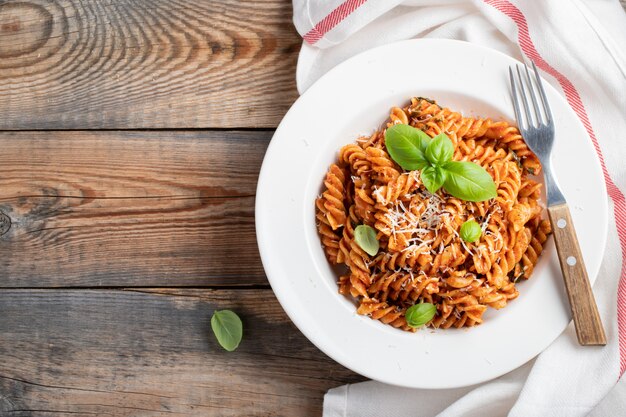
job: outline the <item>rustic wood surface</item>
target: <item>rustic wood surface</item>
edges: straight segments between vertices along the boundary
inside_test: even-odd
[[[272,131],[153,131],[12,132],[0,134],[0,213],[10,220],[10,227],[0,237],[0,287],[191,286],[267,284],[257,249],[254,225],[254,201],[258,172]]]
[[[322,396],[326,389],[359,379],[355,375],[323,355],[293,326],[276,301],[271,290],[153,289],[122,290],[4,290],[0,295],[0,415],[13,417],[86,415],[107,416],[313,416],[321,414]],[[226,308],[238,311],[244,322],[244,339],[236,352],[222,351],[210,332],[210,316],[214,310]]]
[[[291,4],[285,0],[254,1],[36,0],[0,2],[0,416],[29,417],[58,416],[321,416],[322,396],[329,388],[364,379],[327,358],[292,325],[270,290],[259,257],[254,228],[254,200],[261,161],[275,127],[295,98],[295,64],[301,41],[291,23]],[[238,312],[244,323],[244,340],[234,353],[223,351],[214,340],[209,323],[213,310],[227,308]]]
[[[106,129],[152,128],[275,127],[296,97],[294,69],[301,41],[291,23],[292,11],[290,2],[285,0],[256,1],[252,0],[53,0],[0,1],[0,129]]]

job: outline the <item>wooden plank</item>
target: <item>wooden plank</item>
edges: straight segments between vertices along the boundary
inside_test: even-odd
[[[81,129],[247,127],[275,127],[297,96],[295,85],[295,65],[301,41],[293,26],[291,3],[286,0],[270,0],[259,2],[251,0],[156,0],[110,1],[92,0],[70,1],[21,0],[0,3],[0,129]]]
[[[0,232],[5,231],[0,237],[0,287],[101,286],[194,286],[267,284],[256,246],[254,223],[254,197],[259,169],[272,132],[133,131],[113,132],[17,132],[0,134],[0,218]]]
[[[182,290],[150,289],[145,292],[66,290],[4,290],[0,294],[0,414],[17,417],[83,415],[115,416],[320,416],[323,393],[331,387],[364,379],[332,361],[318,350],[292,325],[269,290]],[[236,311],[244,321],[244,340],[235,352],[226,352],[219,347],[210,330],[210,318],[214,310],[226,308]]]

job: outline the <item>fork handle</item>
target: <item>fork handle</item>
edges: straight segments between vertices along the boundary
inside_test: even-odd
[[[547,207],[552,227],[560,264],[575,326],[579,343],[583,345],[606,345],[606,338],[589,280],[575,230],[567,204],[562,204],[554,206]]]

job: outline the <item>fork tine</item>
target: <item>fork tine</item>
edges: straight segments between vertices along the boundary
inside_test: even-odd
[[[510,66],[509,69],[510,80],[512,92],[513,105],[517,121],[520,129],[523,129],[523,125],[524,121],[520,110],[519,95],[517,91],[517,88],[513,72],[512,66]]]
[[[534,126],[534,121],[530,113],[529,103],[528,102],[523,80],[521,75],[520,66],[518,65],[516,66],[518,79],[520,86],[522,101],[528,125],[529,128]]]
[[[541,79],[538,72],[537,68],[534,62],[532,62],[533,69],[535,74],[535,78],[541,97],[542,102],[547,118],[547,124],[551,123],[552,117],[551,110],[544,90]]]
[[[541,125],[543,121],[541,113],[537,100],[537,95],[534,88],[527,65],[524,65],[527,83],[534,109],[535,119],[537,121],[537,125]]]

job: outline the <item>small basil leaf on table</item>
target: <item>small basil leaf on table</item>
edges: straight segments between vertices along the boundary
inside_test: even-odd
[[[427,166],[421,170],[420,177],[422,182],[429,192],[434,194],[440,189],[444,182],[446,177],[446,171],[442,167],[438,166]]]
[[[454,146],[452,142],[445,133],[441,133],[433,138],[428,145],[425,152],[426,159],[433,165],[441,165],[451,160],[454,153]]]
[[[242,338],[242,323],[237,314],[229,310],[223,310],[219,311],[215,311],[211,319],[211,327],[220,345],[227,351],[234,351],[238,346]]]
[[[472,220],[468,220],[462,224],[459,234],[462,239],[467,242],[472,243],[478,240],[482,234],[482,230],[480,226],[476,221]]]
[[[446,171],[446,177],[444,183],[444,187],[447,192],[453,196],[466,201],[478,202],[488,200],[497,196],[496,186],[492,178],[485,169],[479,165],[472,162],[451,161],[446,163],[443,167]]]
[[[378,252],[379,248],[379,243],[376,237],[377,235],[376,230],[369,226],[365,225],[360,225],[355,228],[354,233],[354,238],[357,244],[367,253],[371,256],[375,256]]]
[[[424,154],[430,139],[428,135],[419,129],[403,124],[396,124],[385,131],[385,143],[387,150],[394,161],[404,169],[409,171],[421,169],[429,164]]]
[[[411,327],[419,327],[427,323],[432,320],[436,313],[437,309],[433,304],[429,303],[420,303],[414,305],[410,307],[406,310],[405,317],[407,324]]]

